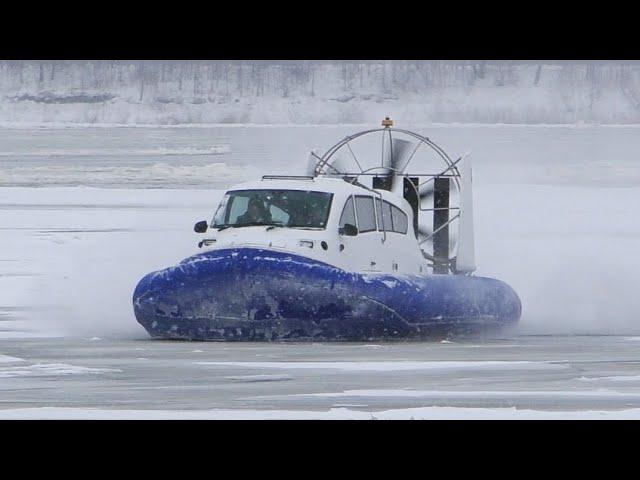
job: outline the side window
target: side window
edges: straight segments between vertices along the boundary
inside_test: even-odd
[[[344,207],[340,218],[339,225],[340,228],[344,227],[345,224],[350,224],[356,227],[355,211],[354,209],[353,198],[349,197]]]
[[[391,205],[385,201],[381,204],[380,198],[376,198],[376,205],[378,224],[378,230],[383,231],[383,225],[384,227],[384,231],[392,231],[393,229],[391,209]]]
[[[373,198],[369,196],[355,196],[359,232],[362,233],[368,232],[376,230],[376,221]]]
[[[407,216],[400,208],[393,206],[392,207],[393,231],[398,233],[407,234],[408,223]]]
[[[287,225],[290,218],[289,214],[280,208],[274,205],[269,206],[269,211],[271,215],[271,219],[276,222],[280,222],[285,225]]]

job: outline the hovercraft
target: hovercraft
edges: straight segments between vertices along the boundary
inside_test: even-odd
[[[352,134],[322,153],[311,152],[306,176],[265,176],[258,181],[237,185],[226,191],[211,222],[196,222],[195,231],[205,235],[198,244],[202,251],[170,267],[142,277],[133,294],[134,316],[152,337],[195,340],[262,340],[367,341],[379,339],[420,339],[498,331],[519,321],[522,305],[515,291],[502,281],[473,275],[475,267],[471,160],[468,154],[453,161],[439,145],[414,132],[393,128],[393,122],[387,117],[381,127]]]

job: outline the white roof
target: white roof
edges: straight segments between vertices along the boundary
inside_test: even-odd
[[[237,184],[227,189],[227,191],[248,190],[281,189],[311,191],[317,191],[345,195],[371,195],[371,190],[350,183],[340,178],[321,177],[317,177],[305,179],[284,177],[278,178],[269,177],[265,179]],[[383,198],[399,206],[405,200],[386,190],[375,189],[375,192],[381,194]]]

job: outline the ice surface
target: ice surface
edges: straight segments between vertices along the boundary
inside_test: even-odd
[[[425,407],[365,412],[342,408],[334,408],[327,411],[274,410],[260,410],[242,409],[186,411],[166,410],[130,410],[43,407],[39,408],[6,409],[0,411],[0,419],[53,419],[62,420],[83,419],[106,420],[191,420],[195,419],[210,420],[388,420],[440,420],[445,419],[468,420],[609,420],[640,419],[640,409],[631,409],[612,411],[546,411],[526,409],[502,408]]]
[[[484,361],[414,362],[397,360],[389,362],[330,362],[326,361],[320,362],[196,362],[197,365],[203,365],[229,367],[297,370],[299,369],[357,371],[410,371],[433,370],[460,370],[490,368],[510,369],[515,368],[531,369],[536,367],[541,368],[552,368],[556,366],[549,364],[543,364],[537,365],[533,362],[523,361],[513,361],[509,362],[497,361]]]
[[[638,350],[633,342],[614,336],[553,336],[458,341],[450,344],[416,342],[386,343],[379,349],[364,348],[359,344],[198,343],[197,354],[192,343],[151,341],[140,335],[140,340],[105,338],[100,341],[76,337],[32,339],[20,342],[0,339],[0,352],[23,361],[0,364],[0,389],[3,401],[0,417],[18,415],[51,418],[60,416],[111,417],[174,418],[191,415],[198,419],[226,415],[230,418],[268,418],[287,415],[323,418],[339,409],[352,418],[369,418],[387,415],[402,418],[439,416],[447,418],[492,416],[554,418],[588,417],[593,412],[628,410],[624,415],[637,416],[640,406],[638,382],[610,380],[612,376],[640,377]],[[315,368],[323,362],[349,368]],[[10,411],[28,406],[57,408],[29,409],[16,413]]]
[[[640,393],[618,392],[604,389],[599,391],[551,390],[550,391],[534,390],[470,391],[459,391],[455,390],[443,391],[376,389],[378,390],[349,390],[342,392],[338,392],[307,394],[301,394],[296,396],[307,396],[335,398],[339,397],[360,398],[438,398],[442,399],[467,398],[475,398],[482,396],[487,399],[511,399],[519,397],[530,399],[545,397],[555,398],[560,397],[595,397],[603,399],[607,399],[613,396],[623,396],[627,398],[631,396],[640,397]]]
[[[523,317],[512,339],[426,344],[331,345],[321,344],[262,346],[152,342],[133,317],[131,296],[136,283],[145,273],[173,264],[198,251],[194,222],[211,218],[226,185],[256,178],[265,173],[300,174],[310,148],[329,145],[359,128],[340,126],[308,127],[199,127],[193,128],[42,128],[0,129],[0,150],[17,154],[0,158],[0,265],[0,388],[3,398],[2,418],[419,418],[639,418],[640,404],[637,391],[640,298],[635,284],[640,265],[637,247],[640,234],[636,206],[640,193],[640,130],[636,127],[543,127],[436,125],[418,127],[454,155],[473,149],[478,275],[494,276],[512,285],[523,301]],[[230,150],[214,156],[189,154],[187,149],[229,144]],[[95,155],[96,144],[111,152],[136,150],[150,155]],[[159,148],[182,152],[178,155],[158,155]],[[46,149],[59,155],[29,155]],[[47,408],[21,409],[25,404]]]
[[[242,382],[265,382],[276,381],[291,380],[294,378],[289,375],[241,375],[237,376],[232,376],[224,377],[227,379]]]
[[[147,272],[178,261],[193,253],[197,239],[193,233],[194,218],[211,219],[211,206],[218,202],[221,192],[194,190],[179,192],[168,190],[105,190],[90,188],[56,188],[38,189],[0,188],[0,219],[2,223],[0,241],[4,270],[0,274],[0,309],[17,307],[29,310],[14,312],[0,324],[9,327],[15,321],[14,328],[0,332],[0,338],[41,335],[75,335],[93,336],[105,333],[130,335],[144,332],[132,316],[131,295],[138,280]]]
[[[627,376],[611,376],[590,378],[588,377],[581,377],[580,379],[581,381],[590,382],[636,382],[640,383],[640,375],[629,375]]]
[[[0,363],[8,363],[23,362],[24,360],[19,358],[0,354]]]
[[[149,165],[129,166],[106,165],[102,166],[72,165],[13,166],[9,169],[0,167],[0,187],[61,185],[119,186],[148,187],[183,186],[196,185],[229,183],[245,181],[249,176],[257,176],[257,170],[251,167],[235,167],[222,163],[212,163],[200,165],[172,165],[162,162]]]
[[[113,156],[122,157],[151,156],[190,156],[219,155],[231,152],[228,145],[213,145],[207,148],[183,148],[179,149],[173,148],[138,149],[124,148],[104,148],[98,149],[94,148],[90,149],[86,148],[78,149],[37,149],[26,151],[0,151],[0,157],[46,157],[50,158],[61,157],[109,157]]]
[[[640,418],[640,392],[636,381],[617,381],[616,377],[640,378],[638,348],[620,336],[540,336],[487,340],[459,341],[451,344],[391,342],[378,349],[363,348],[358,344],[339,344],[199,343],[197,355],[191,343],[106,338],[98,342],[76,337],[30,339],[27,343],[0,339],[0,352],[21,360],[0,364],[0,388],[3,400],[0,418],[17,416],[39,418],[220,418],[535,418]],[[328,362],[349,368],[306,368]],[[421,369],[406,369],[410,363]],[[423,368],[426,364],[445,368]]]
[[[6,157],[0,164],[0,184],[26,186],[0,188],[0,267],[0,308],[28,307],[37,311],[12,314],[0,336],[33,335],[44,325],[51,335],[67,334],[142,333],[131,317],[130,295],[138,279],[148,271],[162,268],[196,252],[199,236],[192,233],[194,221],[211,218],[223,188],[237,181],[255,179],[264,173],[302,173],[309,149],[319,145],[328,145],[354,131],[354,127],[326,126],[319,128],[306,127],[97,128],[0,130],[0,139],[7,150],[23,152],[16,158]],[[498,277],[513,286],[523,301],[522,333],[640,334],[640,298],[635,293],[635,276],[640,267],[636,249],[639,232],[634,205],[640,193],[640,170],[634,153],[640,150],[638,128],[581,127],[447,126],[414,127],[440,143],[453,155],[471,148],[474,158],[477,274]],[[231,152],[211,158],[177,156],[159,163],[158,157],[30,157],[26,154],[47,145],[70,151],[94,148],[95,143],[109,149],[153,149],[159,138],[168,149],[202,148],[213,143],[229,143]],[[96,304],[110,304],[110,309],[95,309]],[[35,317],[42,321],[34,333]]]
[[[96,374],[119,372],[121,370],[93,368],[63,364],[35,364],[30,366],[0,367],[0,379],[4,378],[23,377],[54,377],[62,375],[73,375]]]

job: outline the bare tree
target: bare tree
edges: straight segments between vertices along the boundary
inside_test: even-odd
[[[192,65],[193,73],[193,96],[196,97],[198,93],[199,79],[199,71],[200,65],[194,62]]]
[[[315,67],[313,66],[311,66],[311,91],[310,93],[311,97],[315,97]]]
[[[538,87],[539,83],[541,76],[542,68],[542,64],[539,64],[537,67],[535,76],[534,81],[534,85]]]
[[[138,71],[139,69],[139,78],[140,82],[139,93],[139,101],[142,102],[144,94],[145,78],[145,63],[144,61],[140,61]]]

